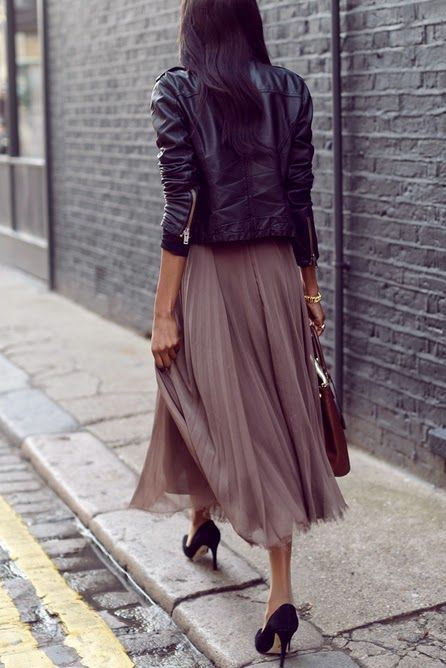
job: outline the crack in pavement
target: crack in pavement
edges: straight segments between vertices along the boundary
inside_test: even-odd
[[[423,608],[419,608],[404,613],[400,613],[389,617],[379,618],[365,624],[352,627],[348,627],[339,631],[331,637],[337,637],[338,635],[347,634],[357,630],[366,629],[376,624],[389,624],[401,621],[404,621],[408,618],[419,615],[425,612],[438,612],[442,607],[446,606],[446,601],[432,606],[428,606]],[[331,634],[324,634],[328,636]]]
[[[218,587],[213,587],[210,589],[201,590],[175,600],[172,607],[171,615],[180,604],[186,601],[193,600],[206,596],[221,593],[232,592],[236,592],[265,583],[264,578],[259,577],[238,585],[234,584]]]

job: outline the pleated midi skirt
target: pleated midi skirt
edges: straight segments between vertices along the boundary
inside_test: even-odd
[[[141,474],[129,507],[169,515],[185,509],[207,507],[213,520],[230,522],[234,530],[249,544],[268,548],[287,544],[294,530],[307,531],[313,523],[340,519],[348,507],[338,486],[325,451],[322,418],[302,276],[288,238],[269,237],[264,239],[225,243],[191,244],[175,307],[175,315],[181,334],[180,348],[169,369],[163,371],[154,366],[158,385],[152,433]]]

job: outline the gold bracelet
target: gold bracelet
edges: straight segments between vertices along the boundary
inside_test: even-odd
[[[305,301],[308,303],[317,303],[321,301],[322,296],[319,290],[316,296],[308,295],[304,295]]]

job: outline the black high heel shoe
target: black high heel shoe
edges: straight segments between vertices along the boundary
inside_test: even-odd
[[[290,651],[291,638],[297,629],[299,624],[299,620],[295,606],[286,602],[280,606],[269,618],[264,628],[258,630],[255,636],[255,646],[257,651],[263,654],[274,653],[269,651],[275,646],[276,633],[280,641],[280,668],[282,668],[284,663],[286,650]]]
[[[188,558],[192,560],[196,557],[206,553],[210,547],[213,557],[213,570],[217,570],[217,561],[216,557],[217,553],[217,548],[220,541],[221,535],[220,531],[211,518],[202,524],[196,531],[189,546],[186,544],[188,536],[184,534],[182,541],[183,552]]]

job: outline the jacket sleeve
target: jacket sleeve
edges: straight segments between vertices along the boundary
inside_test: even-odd
[[[161,247],[179,255],[188,256],[189,245],[184,243],[181,235],[188,221],[193,202],[192,189],[197,187],[198,176],[195,153],[171,77],[167,71],[157,79],[152,91],[150,103],[151,117],[156,136],[156,144],[159,150],[157,156],[164,197],[164,210],[161,222],[162,230]]]
[[[294,255],[299,266],[317,265],[319,255],[317,234],[315,229],[311,191],[314,179],[312,164],[314,149],[312,142],[312,130],[313,108],[311,95],[307,85],[303,82],[301,105],[299,113],[292,130],[292,142],[290,151],[287,184],[288,201],[297,232],[292,240]]]

